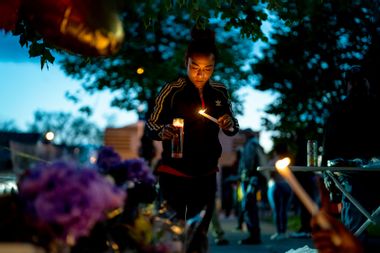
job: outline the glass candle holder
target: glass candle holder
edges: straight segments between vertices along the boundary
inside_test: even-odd
[[[173,158],[182,158],[183,156],[183,150],[184,130],[184,119],[182,118],[174,118],[173,121],[173,125],[176,129],[177,130],[177,134],[175,136],[172,140],[172,154],[171,154]]]

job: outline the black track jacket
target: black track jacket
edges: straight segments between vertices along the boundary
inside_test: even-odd
[[[166,124],[172,124],[173,118],[184,118],[184,133],[183,158],[171,158],[171,140],[167,140],[163,141],[163,148],[161,164],[169,166],[180,172],[184,173],[190,176],[199,176],[206,175],[215,170],[218,165],[218,160],[221,155],[222,149],[218,136],[220,129],[218,125],[198,113],[202,106],[202,102],[198,90],[188,77],[182,77],[177,80],[166,84],[161,90],[155,101],[155,107],[147,122],[148,133],[151,138],[155,140],[161,140],[158,134]],[[236,119],[233,115],[229,98],[226,87],[222,84],[214,82],[210,80],[203,89],[203,97],[206,110],[206,113],[217,119],[223,115],[228,114],[234,118],[234,131],[223,131],[226,135],[231,136],[236,134],[239,130],[239,126]]]

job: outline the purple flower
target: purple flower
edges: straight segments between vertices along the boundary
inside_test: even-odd
[[[156,179],[146,161],[140,158],[135,159],[121,160],[119,155],[109,147],[103,147],[99,152],[99,156],[97,160],[98,170],[102,173],[112,177],[116,185],[121,187],[127,191],[128,195],[128,204],[133,206],[139,203],[145,203],[152,202],[156,196],[155,183]]]
[[[99,149],[97,160],[96,163],[99,168],[103,171],[106,171],[117,165],[121,162],[121,158],[119,154],[115,152],[113,148],[108,146],[104,146]]]
[[[115,187],[111,182],[105,179],[102,175],[95,171],[65,162],[55,162],[51,164],[40,164],[28,171],[28,173],[21,177],[18,184],[20,197],[25,203],[26,211],[35,216],[38,221],[51,225],[58,238],[66,240],[68,236],[72,236],[75,240],[82,236],[88,235],[93,227],[97,222],[106,219],[106,212],[123,206],[126,196],[125,191]]]
[[[155,177],[151,171],[150,167],[148,165],[145,160],[138,158],[134,159],[130,159],[118,162],[117,164],[114,159],[112,166],[104,166],[98,169],[103,173],[110,175],[115,181],[116,185],[121,186],[125,184],[138,183],[149,185],[154,185],[156,181]]]
[[[120,165],[115,168],[120,170],[124,170],[125,176],[125,180],[138,183],[142,183],[151,185],[155,183],[155,178],[145,160],[138,158],[136,159],[132,159],[126,160],[119,164]]]

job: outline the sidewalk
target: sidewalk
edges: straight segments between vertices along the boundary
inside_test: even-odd
[[[270,240],[270,236],[276,231],[275,226],[270,222],[261,222],[262,244],[256,245],[239,245],[238,241],[245,238],[248,235],[246,231],[239,231],[235,229],[237,224],[236,217],[230,217],[226,218],[221,215],[220,220],[223,228],[225,232],[225,238],[229,241],[229,245],[219,246],[215,244],[213,235],[211,234],[212,228],[210,227],[209,241],[210,243],[210,253],[284,253],[292,249],[296,249],[301,248],[307,245],[309,248],[314,249],[312,241],[310,238],[304,239],[294,238],[290,238],[279,240]],[[287,232],[293,232],[292,230]]]

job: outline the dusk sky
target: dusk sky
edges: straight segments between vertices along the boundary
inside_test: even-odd
[[[135,113],[110,107],[110,103],[113,95],[108,92],[98,93],[90,96],[83,92],[78,81],[66,76],[57,64],[49,65],[49,70],[45,67],[41,71],[39,58],[29,58],[28,50],[20,46],[18,42],[18,38],[0,31],[0,71],[1,77],[0,100],[0,122],[14,120],[16,124],[21,130],[25,130],[28,124],[33,121],[33,115],[36,110],[40,110],[49,112],[58,111],[69,112],[75,115],[79,115],[78,108],[82,105],[89,105],[94,109],[94,113],[88,120],[97,123],[101,128],[105,128],[111,121],[113,127],[121,127],[136,122],[137,116]],[[268,93],[261,92],[250,89],[245,89],[240,92],[245,95],[245,111],[244,115],[238,117],[241,128],[251,128],[254,130],[260,130],[260,118],[262,114],[262,109],[273,100],[273,96]],[[66,91],[74,92],[80,90],[83,94],[83,101],[77,105],[72,102],[67,100],[64,95]],[[266,151],[269,151],[272,145],[268,133],[263,132],[260,141]]]

